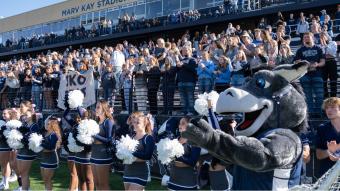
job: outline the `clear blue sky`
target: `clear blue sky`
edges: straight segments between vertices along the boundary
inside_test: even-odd
[[[43,7],[54,4],[64,1],[65,0],[5,0],[1,1],[2,5],[0,7],[0,17],[7,17],[19,14],[25,12]]]

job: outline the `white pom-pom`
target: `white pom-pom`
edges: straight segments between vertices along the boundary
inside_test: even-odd
[[[22,126],[22,122],[21,122],[18,120],[11,120],[6,123],[6,127],[8,130],[15,129],[16,129]]]
[[[8,129],[4,131],[4,136],[5,136],[7,140],[6,140],[8,145],[9,145],[10,148],[15,149],[19,149],[23,148],[24,145],[21,142],[21,141],[23,137],[23,136],[18,130],[14,129],[10,130]]]
[[[118,141],[117,142],[117,150],[116,154],[117,158],[123,161],[123,164],[132,164],[136,159],[133,155],[133,153],[136,149],[139,143],[138,141],[131,138],[130,136],[126,135],[127,136],[122,136],[120,140]]]
[[[219,97],[219,94],[215,91],[211,91],[208,95],[207,97],[209,101],[210,99],[211,101],[212,107],[212,111],[214,112],[216,111],[216,107],[217,101]]]
[[[85,119],[87,120],[82,120],[78,126],[78,131],[77,140],[82,143],[88,145],[92,144],[94,141],[93,136],[98,134],[100,130],[99,127],[98,123],[96,121],[89,119],[91,120]]]
[[[29,149],[36,153],[42,152],[43,148],[41,145],[43,140],[43,136],[36,133],[32,133],[30,136],[28,142],[29,140],[28,146],[29,144]]]
[[[83,146],[79,146],[77,145],[72,133],[69,133],[68,138],[68,145],[67,145],[69,150],[74,153],[76,153],[80,152],[84,150],[84,147]]]
[[[205,93],[203,94],[198,95],[198,99],[195,100],[194,108],[198,114],[199,113],[201,115],[208,116],[208,109],[207,94]]]
[[[166,139],[162,139],[157,145],[157,148],[158,160],[160,160],[162,164],[168,164],[177,157],[181,157],[184,153],[184,148],[182,144],[176,139],[171,140],[168,138],[164,138]]]
[[[6,123],[5,121],[1,120],[0,121],[0,127],[4,126]]]
[[[84,94],[79,90],[74,90],[70,92],[69,91],[68,99],[68,103],[70,108],[72,109],[76,108],[80,106],[82,106],[84,98]]]

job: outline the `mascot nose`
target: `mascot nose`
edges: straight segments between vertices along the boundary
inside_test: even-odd
[[[243,93],[244,94],[247,92],[244,92],[241,90],[234,88],[230,88],[226,90],[225,91],[225,95],[228,97],[239,98],[243,97]]]

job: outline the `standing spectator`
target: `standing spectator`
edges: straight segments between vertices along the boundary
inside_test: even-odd
[[[214,75],[215,65],[211,60],[208,52],[204,51],[202,54],[202,59],[199,63],[197,68],[197,72],[199,84],[199,90],[201,94],[206,93],[204,92],[209,93],[212,91],[214,80]]]
[[[252,43],[252,39],[247,32],[244,32],[241,37],[243,43],[240,47],[244,52],[247,58],[247,62],[250,63],[254,59],[255,53],[255,46],[256,48],[255,44]]]
[[[316,45],[317,44],[319,43],[320,35],[321,31],[321,27],[319,23],[317,22],[316,18],[313,18],[312,20],[311,27],[311,31],[314,35]]]
[[[214,72],[215,78],[215,90],[219,93],[230,87],[230,86],[232,67],[230,59],[225,56],[221,56],[219,59],[219,63],[217,68],[216,68]]]
[[[308,61],[309,63],[308,73],[301,78],[300,79],[301,85],[303,88],[305,94],[309,112],[314,113],[321,113],[321,109],[320,107],[322,103],[324,94],[323,89],[322,68],[325,64],[325,58],[321,48],[315,45],[314,40],[314,35],[310,32],[306,32],[303,37],[303,46],[297,50],[296,55],[293,61],[298,62],[304,60]]]
[[[162,67],[165,61],[166,56],[165,43],[164,39],[160,38],[157,41],[157,47],[155,49],[154,54],[158,61],[160,67]]]
[[[296,32],[300,37],[301,44],[302,42],[303,44],[303,39],[305,38],[303,38],[305,33],[309,32],[309,25],[307,21],[306,21],[304,16],[303,16],[299,19],[301,19],[298,23]]]
[[[107,24],[108,29],[107,27],[107,33],[110,34],[112,34],[112,31],[113,27],[111,19],[108,19]]]
[[[232,73],[232,78],[231,85],[237,87],[242,86],[245,80],[245,72],[249,66],[247,63],[247,58],[243,50],[240,50],[232,61],[232,68],[233,66]]]
[[[263,40],[261,36],[261,29],[257,28],[258,29],[254,29],[255,35],[254,34],[255,37],[253,41],[253,43],[257,46],[262,45],[263,44]]]
[[[146,105],[147,97],[147,89],[146,74],[148,70],[147,66],[143,57],[139,57],[136,63],[133,71],[134,76],[134,80],[136,99],[137,103],[138,111],[144,112],[146,111],[147,103]]]
[[[336,31],[338,31],[339,33],[340,29],[340,4],[338,5],[337,6],[337,11],[335,17],[335,19]]]
[[[192,51],[191,47],[186,46],[182,48],[182,53],[183,59],[176,58],[176,64],[178,71],[177,76],[179,93],[180,91],[181,102],[183,106],[183,114],[193,115],[194,113],[194,90],[196,83],[196,79],[197,77],[196,72],[197,64],[194,58],[192,58]]]
[[[123,52],[123,45],[121,44],[117,44],[115,50],[112,55],[111,58],[111,63],[113,66],[113,71],[115,74],[116,82],[118,82],[119,81],[122,70],[122,65],[125,64],[125,56]],[[116,88],[117,90],[120,86],[120,84],[118,83],[116,83]]]
[[[253,59],[249,62],[248,62],[250,67],[251,73],[252,74],[256,73],[259,70],[268,66],[268,60],[269,60],[267,55],[265,51],[263,46],[259,46],[255,48],[255,55],[254,59]]]
[[[54,103],[52,95],[53,87],[52,88],[53,83],[52,83],[54,75],[52,74],[53,70],[51,65],[48,65],[46,69],[44,74],[43,75],[43,108],[46,109],[53,109],[54,107]]]
[[[242,30],[240,26],[241,25],[236,25],[235,29],[236,29],[235,33],[237,36],[241,36],[242,32]]]
[[[329,15],[325,15],[325,19],[323,24],[323,28],[326,29],[327,32],[330,37],[333,37],[333,23],[330,19],[330,16]]]
[[[43,75],[42,75],[40,67],[36,67],[38,68],[35,68],[34,73],[32,76],[32,103],[36,105],[36,111],[41,111],[42,107],[41,102],[41,97],[43,82]]]
[[[153,115],[157,115],[158,109],[158,101],[157,96],[159,88],[160,82],[160,70],[159,66],[158,61],[157,59],[153,57],[150,61],[150,66],[149,70],[146,74],[147,80],[148,98],[150,109],[149,109],[151,114]]]
[[[335,61],[337,50],[337,46],[336,42],[332,41],[332,38],[326,33],[328,32],[322,32],[320,35],[320,46],[322,49],[326,59],[325,65],[323,69],[324,90],[324,96],[325,98],[332,97],[337,97],[337,80],[338,76],[337,72],[337,68],[336,59]],[[330,82],[330,92],[329,94],[328,87],[328,78]]]
[[[332,97],[324,100],[322,107],[325,111],[327,118],[331,120],[319,126],[317,130],[316,141],[316,156],[320,163],[319,168],[318,177],[320,177],[328,170],[338,161],[340,160],[339,156],[340,156],[340,116],[340,98]]]
[[[235,34],[236,29],[233,27],[232,23],[230,23],[229,22],[228,27],[226,30],[226,35],[230,36]]]
[[[167,57],[165,61],[164,67],[161,69],[162,81],[161,88],[162,86],[163,102],[163,109],[162,114],[168,115],[172,115],[172,113],[174,102],[174,95],[176,87],[176,75],[177,71],[176,67],[172,65],[172,59],[169,57]]]
[[[132,84],[133,76],[132,78],[134,68],[134,64],[132,60],[130,59],[128,59],[126,63],[127,64],[123,64],[122,71],[121,75],[119,79],[120,79],[121,89],[121,95],[123,95],[123,101],[124,101],[122,105],[125,105],[127,111],[132,111],[133,107],[132,96]]]
[[[297,22],[295,18],[294,19],[294,14],[292,13],[291,12],[289,18],[287,22],[287,26],[289,27],[291,31],[295,31],[296,33],[297,25],[296,27]]]
[[[1,107],[4,106],[6,105],[3,105],[3,103],[7,103],[7,95],[5,95],[5,90],[6,76],[5,71],[1,70],[0,71],[0,89],[1,87],[0,92],[0,99],[1,109],[6,109],[6,107]]]
[[[112,93],[114,92],[116,85],[116,81],[115,76],[112,69],[112,65],[106,65],[105,70],[101,76],[101,81],[104,92],[104,99],[111,105],[115,104],[112,102],[115,101],[111,98],[113,97]]]
[[[259,23],[257,28],[261,29],[265,29],[265,28],[267,25],[266,21],[265,23],[265,19],[266,18],[262,17]]]
[[[23,73],[19,75],[20,85],[20,90],[22,93],[22,97],[20,98],[24,101],[29,100],[31,100],[32,81],[32,74],[31,69],[27,68],[26,68]]]

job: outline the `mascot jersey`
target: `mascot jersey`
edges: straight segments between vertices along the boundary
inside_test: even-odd
[[[261,70],[256,73],[241,87],[237,88],[233,87],[226,90],[220,94],[216,106],[216,112],[220,114],[243,113],[243,119],[235,128],[235,136],[230,135],[218,130],[213,129],[208,123],[202,119],[195,119],[191,120],[186,131],[182,133],[183,137],[187,138],[190,144],[196,145],[209,151],[210,154],[227,164],[234,165],[234,171],[233,190],[286,190],[300,183],[300,178],[302,162],[302,144],[299,137],[292,129],[296,130],[298,126],[303,128],[302,124],[306,124],[307,108],[305,100],[301,90],[293,82],[306,74],[308,66],[308,62],[301,62],[293,65],[280,65],[272,71],[266,70]]]

